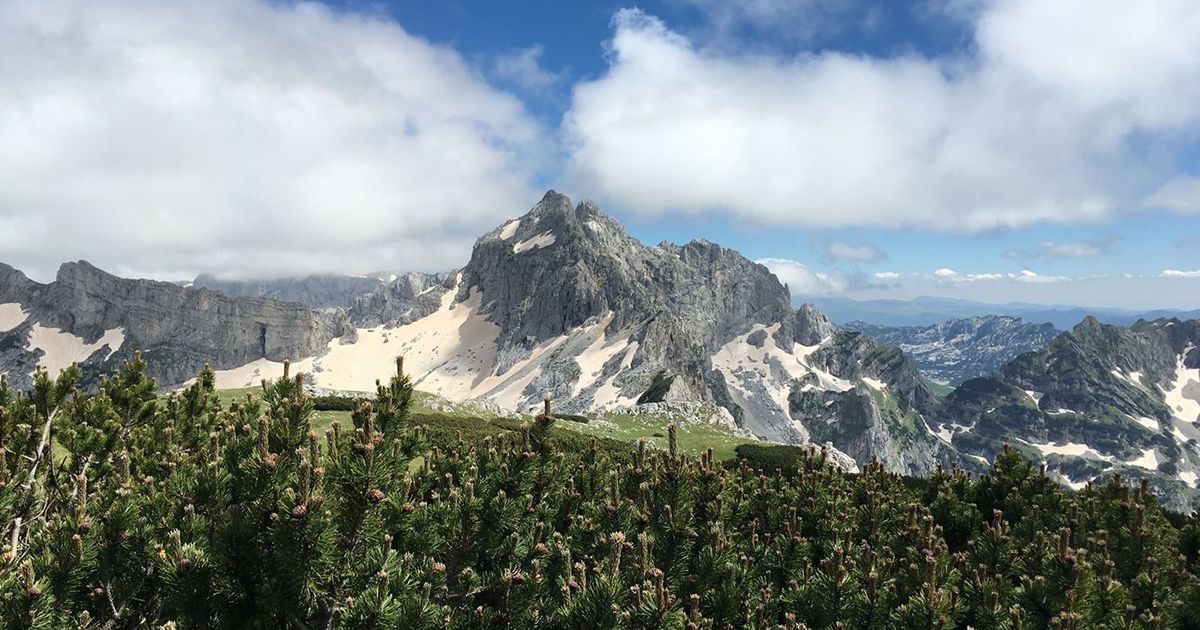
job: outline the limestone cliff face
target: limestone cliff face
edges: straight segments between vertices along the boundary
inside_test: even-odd
[[[79,340],[85,347],[109,336],[108,350],[77,358],[83,363],[90,378],[140,350],[150,363],[151,373],[164,386],[176,385],[190,379],[207,363],[219,369],[235,367],[262,358],[273,360],[311,356],[323,352],[333,338],[354,334],[344,312],[325,312],[298,304],[253,298],[232,298],[203,288],[183,287],[165,282],[125,279],[106,273],[85,262],[63,264],[54,282],[44,285],[23,282],[9,274],[8,286],[0,289],[13,294],[28,316],[17,335],[25,337],[25,345],[9,340],[6,353],[10,362],[27,362],[28,355],[47,352],[43,349],[28,350],[32,328],[51,329],[58,339],[63,334]]]

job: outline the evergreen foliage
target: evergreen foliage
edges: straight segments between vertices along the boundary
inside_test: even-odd
[[[1116,479],[1071,496],[1014,451],[1003,451],[987,475],[974,479],[959,470],[939,471],[926,480],[903,478],[869,464],[859,475],[839,472],[814,450],[796,449],[777,461],[752,448],[733,466],[677,453],[677,428],[670,427],[666,452],[559,432],[549,411],[520,424],[410,417],[413,384],[400,372],[354,409],[349,426],[334,425],[323,437],[310,428],[315,406],[298,374],[263,384],[262,394],[222,406],[208,369],[188,388],[160,400],[139,356],[88,395],[76,390],[77,367],[54,377],[38,371],[32,392],[14,392],[0,380],[0,477],[0,626],[7,628],[923,628],[1200,628],[1200,517],[1165,514],[1144,486],[1133,490]]]

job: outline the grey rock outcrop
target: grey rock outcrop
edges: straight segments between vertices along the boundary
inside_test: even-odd
[[[349,317],[356,326],[365,327],[403,325],[421,318],[437,310],[445,293],[453,288],[454,272],[436,274],[410,273],[402,274],[372,291],[357,296],[349,308]]]
[[[54,282],[45,285],[25,282],[10,273],[0,292],[18,293],[18,301],[29,314],[20,346],[12,342],[13,332],[6,336],[5,362],[26,365],[29,354],[37,355],[41,350],[27,351],[23,342],[28,336],[28,327],[36,324],[81,338],[84,343],[94,343],[110,331],[119,329],[124,336],[119,348],[96,353],[84,361],[85,377],[89,381],[140,350],[148,361],[151,373],[162,386],[175,386],[195,376],[206,363],[218,369],[235,367],[262,358],[278,361],[321,354],[334,337],[352,338],[354,332],[344,312],[325,312],[298,304],[258,298],[232,298],[203,288],[183,287],[167,282],[118,278],[84,262],[62,264]],[[12,378],[27,378],[28,370],[12,370]]]
[[[587,201],[573,208],[568,197],[550,190],[529,213],[488,233],[476,243],[470,262],[463,270],[462,292],[476,288],[484,294],[489,316],[503,331],[502,346],[517,346],[558,336],[610,311],[614,316],[607,329],[615,331],[646,324],[660,317],[692,325],[683,331],[695,340],[709,345],[746,329],[751,323],[780,321],[790,313],[787,291],[766,268],[718,245],[700,240],[681,245],[665,243],[649,248],[627,234],[621,225]]]

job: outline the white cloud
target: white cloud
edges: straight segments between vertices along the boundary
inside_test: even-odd
[[[840,0],[741,0],[734,2],[726,0],[680,0],[685,4],[694,6],[703,13],[713,34],[718,40],[735,39],[738,32],[746,26],[794,40],[813,40],[850,30],[872,30],[881,20],[881,12],[863,3]]]
[[[1013,249],[1004,253],[1008,257],[1020,260],[1026,260],[1040,258],[1056,259],[1071,258],[1092,258],[1110,253],[1121,239],[1114,233],[1089,240],[1069,242],[1044,241],[1035,249]]]
[[[964,284],[980,282],[992,282],[1008,280],[1025,283],[1036,283],[1040,284],[1066,281],[1072,279],[1064,276],[1050,276],[1040,275],[1034,271],[1025,269],[1018,273],[1005,273],[989,272],[964,274],[948,268],[940,268],[935,270],[930,274],[930,278],[943,283]]]
[[[825,258],[836,261],[853,262],[877,262],[882,260],[886,257],[883,252],[876,247],[868,243],[851,243],[834,240],[832,241],[818,241],[814,244],[823,254]]]
[[[1186,270],[1164,269],[1160,275],[1167,278],[1200,278],[1200,269],[1194,270]]]
[[[417,38],[389,20],[336,11],[320,4],[246,0],[195,0],[164,3],[145,0],[0,0],[0,71],[0,249],[5,260],[44,275],[63,259],[85,258],[119,272],[182,276],[204,270],[263,274],[390,269],[444,269],[463,262],[474,237],[483,229],[524,210],[538,198],[529,184],[540,167],[547,135],[518,99],[487,84],[455,51]]]
[[[847,281],[838,274],[816,272],[795,260],[772,258],[768,258],[755,261],[765,266],[783,283],[787,285],[792,296],[825,295],[841,293],[847,289]]]
[[[1022,282],[1040,284],[1055,283],[1068,281],[1072,279],[1065,276],[1052,276],[1040,275],[1033,271],[1026,269],[1015,275],[1011,276],[1017,281]]]
[[[1200,177],[1188,175],[1178,175],[1167,181],[1146,200],[1147,207],[1165,209],[1183,213],[1200,213]]]
[[[903,274],[896,272],[877,272],[872,275],[875,279],[883,281],[893,281],[901,279],[903,276]]]
[[[1045,256],[1060,258],[1086,258],[1093,257],[1108,253],[1116,242],[1116,238],[1106,238],[1089,241],[1071,242],[1064,243],[1044,242],[1041,246],[1041,251]]]
[[[543,47],[538,43],[527,48],[514,50],[500,55],[493,60],[492,71],[496,78],[514,85],[526,91],[535,93],[544,92],[563,82],[567,75],[563,72],[552,72],[542,66]]]
[[[962,57],[931,58],[908,53],[886,59],[824,51],[791,58],[726,53],[700,47],[647,14],[627,9],[616,14],[609,71],[596,80],[577,85],[565,124],[575,180],[597,197],[641,213],[726,211],[753,221],[778,225],[921,227],[975,231],[1040,223],[1097,221],[1132,207],[1173,173],[1182,133],[1200,129],[1200,36],[1200,14],[1190,0],[1127,2],[1123,0],[1001,0],[982,4],[973,12],[974,44]]]

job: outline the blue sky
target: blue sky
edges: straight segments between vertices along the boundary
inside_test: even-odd
[[[845,0],[668,0],[661,2],[293,2],[257,0],[161,3],[0,0],[0,54],[37,61],[24,68],[0,64],[0,111],[10,111],[0,129],[0,164],[18,180],[0,192],[0,258],[45,279],[63,259],[85,258],[120,273],[177,279],[205,271],[231,276],[449,268],[465,262],[473,237],[528,208],[546,187],[597,201],[645,243],[706,238],[768,264],[797,294],[870,298],[927,295],[1142,308],[1200,307],[1200,110],[1200,13],[1181,0],[1040,3],[1033,0],[922,0],[906,3]]]

